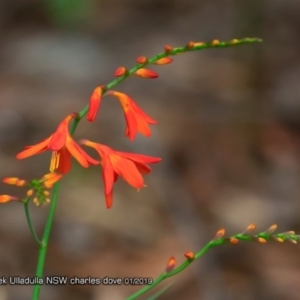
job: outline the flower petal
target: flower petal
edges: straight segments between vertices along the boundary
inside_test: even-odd
[[[71,154],[84,168],[88,168],[89,165],[87,160],[84,154],[82,153],[84,152],[76,143],[72,138],[70,135],[67,136],[66,147]]]
[[[138,126],[135,114],[134,114],[133,110],[128,110],[126,113],[124,109],[124,114],[127,126],[126,128],[125,135],[127,138],[128,136],[131,141],[136,137]]]
[[[139,172],[143,174],[147,174],[151,172],[151,168],[147,165],[135,162],[135,164]]]
[[[108,194],[105,194],[106,205],[108,209],[112,207],[113,201],[113,190],[110,190],[112,191]]]
[[[144,164],[153,163],[157,163],[161,161],[162,159],[157,157],[153,157],[145,155],[132,153],[117,151],[113,151],[117,154],[124,157],[129,159],[135,162],[141,163]]]
[[[27,146],[24,151],[21,152],[16,155],[16,158],[19,159],[23,159],[31,156],[34,155],[41,153],[47,150],[47,146],[52,137],[52,134],[50,137],[35,145],[31,146]]]
[[[123,158],[120,156],[113,154],[109,156],[109,158],[111,163],[114,171],[119,175],[129,184],[137,189],[143,187],[144,183],[143,177],[142,177],[135,164],[135,163],[130,160]]]
[[[108,157],[104,156],[102,159],[101,166],[102,164],[102,175],[104,183],[105,189],[105,193],[106,195],[110,194],[112,190],[113,184],[115,180],[114,170],[110,160],[109,161]]]
[[[50,149],[53,151],[59,151],[63,146],[64,148],[67,138],[67,137],[69,134],[69,124],[71,120],[79,116],[78,115],[77,113],[71,113],[73,114],[69,114],[59,125],[57,129],[50,140],[48,145],[48,149]]]
[[[60,155],[59,159],[59,163],[57,169],[57,171],[61,173],[66,174],[70,171],[71,167],[71,154],[66,147],[63,147],[62,149],[58,151],[59,156]],[[53,182],[48,180],[47,182],[51,185],[55,182]],[[49,183],[50,182],[52,183]]]
[[[130,101],[131,99],[130,104],[131,106],[135,112],[137,114],[150,124],[157,124],[157,121],[156,120],[152,118],[143,111],[131,98]]]

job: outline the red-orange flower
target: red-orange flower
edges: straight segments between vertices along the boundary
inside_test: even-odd
[[[73,156],[82,166],[86,168],[91,164],[97,165],[99,162],[90,157],[73,139],[70,134],[68,128],[69,122],[78,115],[74,113],[67,116],[59,125],[56,131],[49,137],[36,145],[24,147],[26,149],[15,156],[19,159],[23,159],[43,152],[47,150],[52,151],[52,156],[50,164],[50,172],[52,172],[56,169],[62,173],[66,173],[70,170],[71,166],[71,156]]]
[[[105,190],[105,196],[107,208],[111,208],[113,200],[112,198],[113,194],[113,185],[117,180],[120,175],[127,183],[136,188],[139,189],[144,186],[144,180],[141,174],[148,174],[151,170],[147,164],[161,162],[161,158],[147,156],[145,155],[130,153],[116,151],[104,145],[92,142],[88,140],[81,140],[80,143],[93,148],[97,151],[101,158],[102,174],[104,182]]]
[[[90,98],[88,111],[87,115],[87,119],[89,122],[93,122],[95,119],[97,115],[98,111],[100,107],[102,96],[102,92],[103,86],[97,86],[99,87],[95,88]]]
[[[155,124],[158,122],[149,116],[126,94],[114,91],[110,91],[106,94],[114,96],[118,98],[122,106],[124,113],[125,119],[127,124],[125,134],[126,138],[128,136],[131,141],[135,138],[137,131],[147,137],[151,136],[151,131],[148,124]]]
[[[13,196],[8,195],[4,194],[6,195],[0,195],[0,203],[4,203],[14,200],[18,200],[18,198]]]

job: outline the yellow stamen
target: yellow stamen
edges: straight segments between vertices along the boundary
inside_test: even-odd
[[[52,172],[56,169],[57,169],[59,165],[59,161],[60,155],[57,151],[54,151],[53,150],[51,159],[50,164],[50,172]]]

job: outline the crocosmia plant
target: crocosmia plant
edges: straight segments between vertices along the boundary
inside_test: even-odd
[[[35,278],[33,288],[32,300],[38,300],[43,283],[46,254],[50,239],[50,235],[55,213],[55,209],[59,198],[59,189],[64,177],[72,171],[72,162],[74,158],[88,173],[90,168],[97,168],[102,175],[104,193],[103,198],[104,202],[98,205],[105,205],[107,209],[113,210],[114,198],[113,192],[116,181],[121,177],[128,185],[137,190],[146,187],[145,176],[151,172],[155,173],[155,164],[165,162],[160,158],[137,153],[124,152],[119,149],[115,149],[98,141],[90,140],[88,136],[81,140],[76,140],[75,131],[80,122],[89,121],[91,127],[98,116],[102,101],[106,101],[107,97],[118,100],[124,116],[124,127],[125,137],[134,142],[137,135],[140,134],[150,139],[152,126],[159,126],[154,116],[150,116],[138,103],[138,99],[136,100],[116,88],[119,84],[133,75],[144,79],[155,79],[159,77],[158,73],[151,70],[151,65],[157,65],[161,66],[176,62],[176,55],[188,52],[194,52],[212,48],[223,48],[262,42],[257,38],[246,38],[224,41],[215,40],[208,42],[195,42],[191,41],[182,47],[165,46],[162,52],[150,58],[143,56],[138,57],[134,66],[130,70],[122,66],[117,68],[114,73],[115,78],[111,82],[97,86],[91,93],[86,105],[80,112],[66,112],[66,116],[54,129],[51,135],[33,145],[27,146],[23,150],[16,154],[16,159],[22,160],[33,156],[42,154],[47,151],[51,151],[51,159],[40,178],[33,179],[13,177],[3,178],[3,183],[13,185],[24,190],[24,196],[20,199],[13,195],[4,194],[0,196],[0,203],[19,202],[24,206],[29,229],[39,248]],[[162,273],[156,278],[127,278],[125,282],[115,282],[117,285],[121,283],[135,285],[137,280],[140,287],[133,295],[128,296],[128,300],[136,299],[145,294],[152,299],[157,299],[167,288],[160,289],[154,294],[149,292],[164,280],[179,273],[212,248],[225,244],[237,244],[244,241],[250,241],[264,243],[271,240],[281,243],[288,241],[296,244],[300,237],[292,231],[281,233],[274,233],[277,227],[273,225],[265,231],[258,233],[253,233],[256,225],[250,224],[244,231],[232,236],[225,236],[225,229],[218,230],[214,237],[199,252],[188,250],[182,255],[183,263],[178,264],[176,259],[170,252],[170,258],[162,268]],[[34,228],[30,215],[29,205],[31,201],[37,206],[45,204],[49,204],[49,211],[43,234],[40,238]],[[89,154],[85,152],[91,147]]]

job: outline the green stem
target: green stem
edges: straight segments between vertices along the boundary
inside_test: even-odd
[[[54,186],[52,199],[50,207],[50,210],[47,218],[46,225],[44,231],[41,245],[40,245],[38,257],[37,267],[36,271],[35,276],[42,279],[47,249],[52,226],[55,212],[60,184],[60,182],[57,182]],[[41,286],[37,283],[34,287],[32,296],[32,300],[38,300]]]
[[[33,225],[30,217],[29,206],[29,199],[25,199],[27,200],[24,203],[24,207],[27,221],[30,231],[36,242],[40,245],[42,245],[42,243],[39,239],[33,227]]]
[[[264,243],[268,241],[274,240],[278,242],[278,238],[282,239],[281,242],[285,241],[289,241],[295,244],[300,240],[300,235],[291,234],[290,232],[284,233],[271,234],[267,231],[266,232],[262,232],[255,235],[251,235],[248,233],[243,233],[237,234],[229,238],[225,238],[221,236],[220,238],[214,239],[206,244],[200,251],[196,253],[194,259],[188,259],[172,271],[163,273],[154,280],[152,284],[144,287],[140,290],[125,299],[128,300],[133,300],[137,298],[155,287],[164,280],[175,275],[179,273],[189,266],[193,262],[201,257],[210,249],[214,247],[230,243],[233,238],[237,241],[232,243],[235,244],[240,241],[253,242],[257,242]],[[260,237],[261,238],[266,241],[259,241]]]
[[[151,285],[148,285],[144,287],[143,288],[127,298],[125,299],[128,300],[132,300],[136,299],[140,296],[152,289],[164,280],[175,275],[179,273],[189,266],[194,260],[187,260],[179,266],[173,270],[169,272],[165,272],[155,279]],[[211,247],[216,246],[215,242],[210,242],[204,246],[195,256],[195,259],[197,259],[204,255]]]

